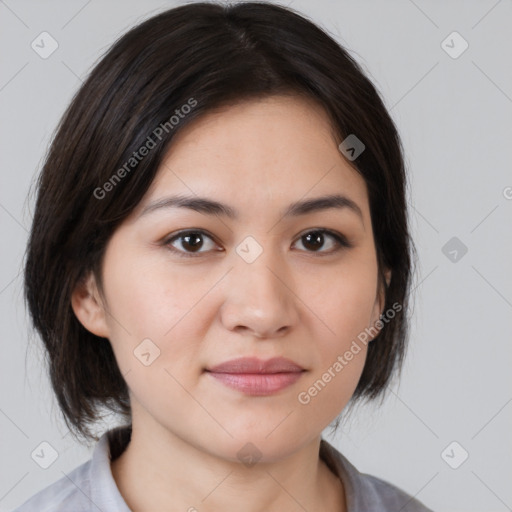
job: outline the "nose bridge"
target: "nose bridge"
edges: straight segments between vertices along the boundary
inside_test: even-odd
[[[261,295],[267,296],[267,300],[272,300],[280,298],[280,302],[284,302],[286,294],[286,287],[283,282],[287,281],[288,272],[282,257],[278,253],[278,248],[274,247],[271,241],[272,237],[266,237],[266,241],[260,243],[252,236],[247,236],[236,248],[237,257],[235,260],[235,272],[237,280],[247,292],[255,298]]]
[[[270,236],[266,238],[265,246],[249,235],[236,248],[234,256],[234,267],[229,277],[230,281],[226,294],[224,309],[224,320],[229,328],[239,328],[243,326],[262,336],[267,336],[291,324],[295,321],[294,295],[291,291],[290,274],[285,261],[279,254],[279,250],[270,243]]]

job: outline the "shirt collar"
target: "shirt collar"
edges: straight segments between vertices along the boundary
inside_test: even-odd
[[[111,466],[112,455],[115,459],[122,452],[128,443],[131,435],[131,427],[121,426],[105,432],[100,438],[94,449],[91,461],[90,472],[91,498],[93,502],[102,512],[106,512],[110,510],[116,510],[116,512],[131,512],[121,494],[113,477]]]

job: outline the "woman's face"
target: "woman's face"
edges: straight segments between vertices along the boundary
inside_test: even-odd
[[[103,267],[105,307],[109,312],[88,322],[75,299],[74,310],[87,328],[109,339],[130,391],[134,426],[151,434],[167,432],[208,453],[234,461],[246,443],[252,443],[264,461],[277,460],[316,438],[337,417],[355,390],[366,360],[366,345],[358,341],[359,351],[349,360],[344,357],[358,335],[379,318],[384,303],[377,298],[377,264],[365,181],[348,165],[332,137],[328,118],[317,106],[298,98],[277,97],[244,103],[198,119],[177,135],[148,193],[130,217],[114,233],[106,249]],[[270,375],[238,375],[229,375],[207,371],[217,365],[243,356],[266,360],[282,356],[295,362],[304,371]],[[291,205],[331,195],[343,195],[357,206],[295,209],[295,214],[286,214]],[[171,205],[170,198],[178,195],[193,200],[204,198],[227,206],[234,216],[212,207],[197,210]],[[345,248],[336,238],[336,234],[353,245]]]

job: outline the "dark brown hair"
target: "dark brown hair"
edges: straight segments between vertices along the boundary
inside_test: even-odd
[[[167,10],[137,25],[116,41],[90,73],[74,97],[57,128],[37,183],[37,201],[25,261],[25,295],[32,321],[45,346],[52,386],[68,427],[76,437],[95,438],[89,429],[99,418],[101,407],[130,419],[129,391],[118,367],[110,343],[86,330],[75,317],[70,300],[73,290],[83,278],[93,271],[101,291],[101,264],[105,247],[117,226],[135,209],[150,185],[175,133],[203,114],[241,101],[277,95],[301,95],[313,100],[328,113],[340,143],[351,133],[363,142],[366,148],[351,164],[366,182],[378,261],[380,283],[385,286],[383,269],[390,268],[393,276],[386,290],[385,311],[397,302],[403,307],[368,346],[367,361],[351,402],[360,398],[375,399],[384,392],[393,374],[399,374],[405,353],[408,330],[407,305],[410,286],[412,242],[409,237],[406,202],[406,179],[401,142],[396,129],[377,91],[353,58],[334,39],[308,19],[288,8],[262,2],[247,2],[236,4],[192,3]],[[148,144],[148,136],[157,144],[142,159],[130,160],[141,147]],[[184,105],[194,105],[179,120],[174,126],[170,119]],[[162,127],[158,142],[154,131]],[[123,180],[111,181],[116,174]]]

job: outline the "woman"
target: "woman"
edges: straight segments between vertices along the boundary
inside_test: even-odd
[[[292,10],[268,3],[229,4],[195,3],[168,10],[140,24],[119,39],[96,66],[71,103],[54,138],[38,183],[38,196],[26,259],[25,290],[31,317],[48,351],[52,384],[67,423],[76,438],[92,439],[90,428],[100,417],[101,407],[123,414],[126,424],[102,434],[91,459],[29,500],[17,510],[230,511],[242,507],[250,511],[429,511],[420,502],[384,480],[362,474],[320,434],[350,404],[383,396],[390,379],[399,372],[407,344],[407,310],[413,246],[409,236],[405,195],[406,179],[399,135],[374,87],[344,49],[313,23]]]

